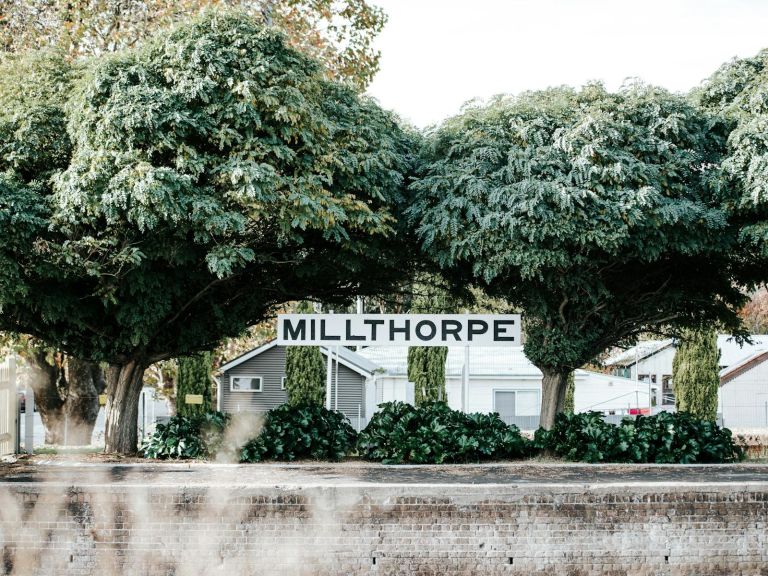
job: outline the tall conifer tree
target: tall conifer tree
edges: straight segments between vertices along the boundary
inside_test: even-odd
[[[212,364],[210,351],[198,355],[179,359],[178,366],[176,403],[177,414],[187,416],[201,415],[212,409],[212,385],[211,380]],[[203,404],[186,404],[187,395],[203,395]]]
[[[293,405],[308,403],[324,405],[325,397],[326,365],[319,347],[307,346],[291,346],[286,349],[286,379],[285,386],[288,396],[288,404]]]
[[[702,419],[712,421],[716,420],[717,406],[717,397],[719,382],[719,352],[717,346],[717,338],[715,330],[702,330],[698,331],[686,331],[673,361],[673,383],[676,396],[676,405],[678,410],[688,412]]]

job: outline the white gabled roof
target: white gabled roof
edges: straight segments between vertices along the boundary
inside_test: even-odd
[[[739,344],[732,335],[720,334],[717,338],[717,345],[721,354],[719,364],[728,368],[756,351],[768,350],[768,335],[754,335],[750,336],[752,343]],[[607,366],[633,366],[636,359],[643,360],[660,352],[674,343],[672,339],[650,340],[640,342],[635,346],[611,356],[603,363]]]
[[[666,339],[662,340],[649,340],[640,342],[635,346],[615,354],[606,359],[604,363],[607,367],[615,365],[622,366],[629,366],[634,365],[636,360],[642,360],[651,356],[665,349],[674,343],[672,339]]]
[[[362,375],[367,377],[373,374],[379,367],[364,357],[344,347],[339,347],[339,363]],[[221,366],[218,371],[222,373],[227,371],[276,346],[278,341],[274,340],[273,341],[249,351]],[[325,347],[320,347],[321,353],[327,356],[329,353],[329,349]],[[335,349],[330,349],[331,354],[335,354]]]
[[[730,367],[759,351],[768,350],[768,335],[751,335],[752,344],[745,343],[742,347],[731,335],[718,335],[718,347],[721,353],[719,365]]]
[[[470,347],[470,376],[524,376],[541,377],[541,372],[527,359],[521,347]],[[391,376],[407,376],[407,346],[372,346],[360,350],[356,354],[364,357],[379,367],[387,374]],[[448,353],[446,361],[446,377],[460,377],[463,371],[465,347],[448,347]]]
[[[762,363],[768,360],[768,351],[764,350],[760,350],[752,353],[736,362],[732,365],[722,369],[719,373],[721,386],[727,383]]]

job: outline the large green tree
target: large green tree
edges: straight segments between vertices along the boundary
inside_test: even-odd
[[[365,0],[77,0],[4,0],[0,5],[0,50],[15,52],[24,50],[54,47],[71,56],[98,55],[134,46],[148,36],[169,27],[179,21],[211,8],[236,8],[285,31],[288,42],[305,53],[320,60],[326,65],[325,72],[328,78],[347,81],[359,89],[364,89],[378,70],[380,54],[372,43],[387,21],[383,10]]]
[[[108,451],[133,452],[136,448],[137,403],[145,368],[154,362],[213,348],[219,341],[269,317],[282,302],[303,299],[343,302],[353,295],[386,293],[407,269],[410,256],[397,217],[404,204],[403,175],[409,168],[409,140],[390,115],[346,87],[326,80],[320,65],[287,46],[281,33],[240,14],[211,13],[159,37],[139,49],[95,60],[72,91],[62,111],[44,106],[38,131],[43,147],[30,149],[29,159],[0,177],[0,329],[34,335],[86,359],[109,362],[106,441]],[[19,114],[25,113],[24,96],[9,99]],[[57,66],[49,73],[55,78],[64,73]],[[13,134],[7,140],[20,147]],[[27,59],[15,64],[24,70]]]
[[[673,372],[672,376],[677,410],[688,412],[704,420],[716,421],[720,377],[719,379],[719,359],[720,355],[717,345],[717,331],[709,329],[683,331],[673,362]]]
[[[24,58],[8,58],[0,62],[0,205],[0,252],[8,255],[0,269],[0,292],[23,297],[20,262],[12,254],[30,249],[37,232],[45,228],[46,208],[37,202],[37,194],[49,195],[51,190],[50,180],[56,172],[66,166],[71,146],[66,129],[65,105],[73,83],[79,74],[79,68],[66,62],[62,54],[56,52],[47,54],[34,53]],[[102,389],[103,375],[98,364],[65,357],[55,347],[40,339],[17,334],[0,334],[0,339],[10,342],[13,349],[21,354],[29,367],[30,382],[46,432],[46,444],[89,444],[99,409],[98,394]]]
[[[719,167],[728,127],[678,96],[650,86],[631,85],[614,94],[594,84],[577,91],[563,88],[494,99],[488,105],[472,107],[431,132],[423,150],[421,172],[411,188],[418,195],[410,213],[425,252],[457,280],[475,278],[491,295],[502,296],[524,311],[527,355],[543,372],[541,424],[549,428],[564,405],[568,375],[610,346],[635,339],[639,333],[719,320],[734,331],[741,329],[736,312],[745,299],[737,285],[752,283],[765,267],[755,249],[740,239],[740,224],[734,220],[728,204],[739,191],[725,184]]]

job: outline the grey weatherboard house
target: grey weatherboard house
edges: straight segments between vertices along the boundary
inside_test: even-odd
[[[219,410],[227,413],[250,412],[265,412],[286,402],[287,394],[284,388],[285,368],[285,347],[277,345],[275,340],[258,348],[254,349],[223,365],[220,369],[217,403]],[[329,351],[333,358],[332,367],[333,373],[331,395],[331,408],[345,414],[355,428],[363,428],[370,415],[366,415],[366,382],[379,367],[367,359],[344,347],[339,347],[338,380],[338,396],[336,392],[336,373],[335,350],[319,347],[325,358],[326,371]]]

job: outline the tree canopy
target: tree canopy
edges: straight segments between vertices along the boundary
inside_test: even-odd
[[[347,87],[325,80],[320,65],[285,45],[282,34],[242,14],[210,13],[135,50],[95,60],[74,84],[41,96],[41,138],[60,143],[31,151],[31,161],[8,167],[1,180],[0,221],[4,226],[0,248],[0,307],[0,329],[32,334],[84,358],[105,361],[140,371],[153,362],[212,348],[218,341],[266,318],[284,301],[307,299],[341,302],[353,295],[386,293],[408,267],[409,251],[401,240],[406,231],[396,218],[404,206],[403,181],[409,167],[409,137],[400,130],[394,118]],[[13,59],[19,81],[3,81],[0,99],[19,112],[35,108],[20,100],[29,69],[46,56]],[[68,79],[76,75],[61,58],[44,73]],[[0,130],[2,147],[21,147],[18,130]]]
[[[725,64],[693,92],[694,101],[700,106],[719,115],[729,131],[726,154],[723,164],[727,185],[741,193],[728,198],[733,210],[744,223],[743,239],[759,248],[764,254],[768,253],[768,50],[764,50],[754,57],[734,60]]]
[[[7,0],[0,11],[0,50],[9,52],[54,47],[71,56],[98,55],[135,46],[145,38],[201,11],[214,8],[235,8],[285,31],[289,44],[324,63],[326,75],[331,79],[344,80],[361,90],[368,85],[378,70],[380,54],[372,44],[386,22],[386,16],[381,9],[364,0],[84,0],[76,2],[61,0]]]
[[[754,280],[756,251],[739,241],[739,225],[733,221],[727,200],[739,192],[725,184],[719,165],[728,133],[727,126],[680,97],[657,88],[637,84],[611,94],[599,85],[590,85],[579,91],[563,88],[494,99],[489,105],[471,107],[432,131],[424,147],[419,174],[411,189],[418,195],[408,214],[418,231],[424,251],[455,278],[473,278],[492,295],[501,296],[524,309],[527,355],[544,373],[542,424],[548,427],[564,404],[567,375],[610,346],[635,338],[640,332],[717,320],[739,332],[740,326],[736,311],[745,298],[736,286]]]

